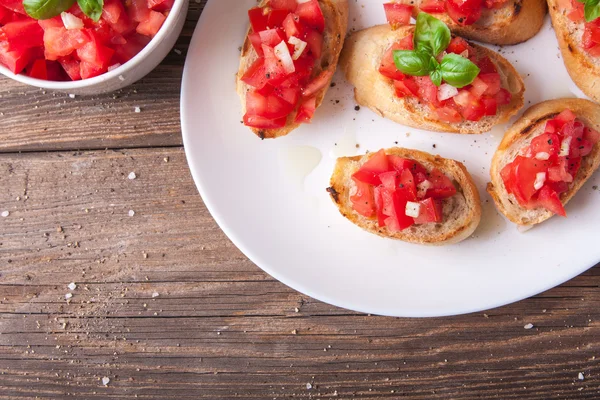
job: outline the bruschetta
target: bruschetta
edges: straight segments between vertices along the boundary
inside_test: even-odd
[[[303,123],[309,123],[315,111],[322,102],[337,66],[340,53],[345,39],[348,22],[348,0],[263,0],[258,6],[249,11],[250,27],[242,48],[239,70],[237,77],[237,91],[241,99],[244,124],[250,128],[260,139],[275,138],[286,135]]]
[[[565,65],[574,83],[588,96],[597,102],[600,102],[600,4],[586,6],[581,2],[574,0],[547,0],[553,25],[559,44]]]
[[[369,108],[379,115],[401,124],[427,130],[467,134],[485,133],[496,125],[505,122],[523,106],[525,86],[521,77],[510,63],[498,54],[486,48],[469,42],[457,36],[451,36],[448,29],[446,44],[433,59],[425,59],[433,64],[429,76],[411,76],[409,71],[398,69],[397,54],[408,54],[409,69],[412,52],[418,57],[423,53],[412,49],[424,46],[417,38],[432,37],[420,31],[420,19],[424,20],[423,26],[430,27],[442,22],[424,13],[419,13],[416,26],[405,26],[394,30],[388,25],[381,25],[357,32],[348,37],[340,59],[340,65],[347,79],[355,88],[355,99],[358,104]],[[454,82],[452,78],[468,72],[472,81],[467,85],[462,82]],[[447,64],[449,72],[436,82],[435,74]],[[425,75],[420,69],[416,74]]]
[[[419,12],[427,12],[446,23],[454,33],[464,38],[497,45],[511,45],[523,42],[531,38],[540,31],[547,11],[547,5],[545,0],[410,0],[399,0],[399,2],[386,4],[386,12],[389,19],[402,12],[412,13],[415,18]],[[409,7],[402,10],[402,6]]]
[[[563,216],[567,216],[564,207],[600,165],[600,106],[590,101],[581,99],[558,99],[544,102],[531,107],[506,133],[493,158],[491,168],[491,180],[487,188],[499,211],[511,221],[519,225],[528,226],[538,224],[557,214]]]
[[[338,158],[329,186],[327,190],[342,215],[358,226],[369,232],[380,236],[418,244],[441,245],[459,242],[467,238],[474,232],[480,221],[481,209],[479,193],[469,173],[462,163],[419,151],[401,148],[391,148],[362,156]]]

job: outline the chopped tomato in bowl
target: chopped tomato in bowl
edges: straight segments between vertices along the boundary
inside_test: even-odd
[[[377,220],[380,227],[385,227],[392,232],[404,230],[414,225],[443,222],[443,201],[456,195],[457,190],[452,180],[437,168],[428,169],[416,161],[393,155],[387,155],[383,149],[375,154],[356,171],[352,176],[353,185],[350,200],[354,211],[363,216]]]
[[[66,11],[54,10],[59,14],[51,17],[38,10],[25,9],[21,0],[0,0],[0,73],[20,82],[44,88],[76,94],[95,94],[117,90],[139,80],[157,66],[173,47],[183,27],[188,7],[188,0],[105,0],[99,9],[83,11],[75,1]]]
[[[558,215],[567,216],[561,201],[561,194],[568,191],[576,177],[582,163],[582,159],[590,154],[593,148],[600,140],[600,133],[585,124],[570,110],[566,109],[555,117],[547,121],[543,132],[532,139],[528,147],[522,150],[511,163],[507,164],[500,172],[503,182],[508,193],[513,195],[521,206],[528,209],[545,208]]]

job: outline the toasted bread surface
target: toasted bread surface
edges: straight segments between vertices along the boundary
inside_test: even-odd
[[[576,114],[577,118],[593,129],[600,130],[600,106],[590,101],[581,99],[559,99],[540,103],[528,109],[525,113],[506,133],[493,158],[490,172],[491,180],[487,188],[499,211],[511,221],[520,225],[532,225],[540,223],[552,217],[554,213],[544,208],[526,209],[520,206],[514,195],[508,193],[499,172],[515,158],[521,149],[529,145],[533,138],[543,133],[547,121],[566,109],[570,109]],[[583,158],[581,167],[568,191],[561,194],[560,199],[563,204],[567,204],[600,165],[600,144],[596,144],[590,154]]]
[[[475,230],[481,220],[481,207],[479,193],[470,175],[462,163],[419,151],[401,148],[386,149],[386,154],[395,155],[417,161],[430,171],[434,168],[438,168],[453,181],[457,191],[456,195],[443,201],[443,209],[444,221],[440,223],[433,223],[416,225],[399,232],[390,232],[387,227],[379,227],[377,220],[365,217],[353,210],[350,198],[354,183],[351,177],[374,153],[361,156],[338,158],[330,183],[331,187],[327,189],[342,215],[358,226],[371,233],[381,236],[419,244],[440,245],[457,243],[469,237]]]
[[[324,71],[330,71],[335,72],[337,66],[340,53],[343,47],[348,25],[348,0],[318,0],[325,18],[325,22],[324,40],[321,59],[317,64],[313,72],[313,78]],[[242,105],[242,113],[246,114],[246,93],[253,88],[240,80],[248,68],[258,59],[258,55],[252,46],[247,34],[245,41],[242,47],[239,70],[237,76],[237,91],[240,97]],[[278,129],[264,129],[250,128],[256,135],[262,139],[276,138],[281,136],[285,136],[301,125],[294,122],[297,110],[296,108],[288,117],[286,126]],[[330,81],[326,86],[316,94],[317,98],[317,109],[321,104],[330,85]],[[268,4],[268,0],[263,0],[259,6],[263,7]]]
[[[382,58],[391,45],[414,32],[414,26],[406,26],[393,31],[389,25],[380,25],[354,33],[348,37],[340,59],[340,64],[349,82],[355,86],[355,98],[358,104],[368,107],[379,115],[399,123],[417,128],[435,131],[468,134],[485,133],[495,125],[506,122],[523,106],[525,86],[521,77],[511,64],[498,54],[484,47],[471,43],[470,44],[479,54],[489,56],[496,66],[502,78],[502,86],[511,92],[513,96],[510,103],[499,107],[496,116],[487,116],[477,122],[465,121],[458,123],[449,123],[438,120],[431,109],[414,97],[397,98],[393,82],[378,71]]]
[[[600,102],[600,57],[595,57],[586,52],[582,45],[582,40],[584,29],[584,24],[571,21],[567,16],[565,12],[559,5],[558,0],[548,0],[549,9],[553,25],[559,44],[564,62],[568,72],[575,84],[588,96],[597,102]]]
[[[541,29],[547,9],[546,0],[509,0],[498,9],[483,9],[481,18],[472,25],[464,26],[458,24],[445,13],[437,13],[431,14],[446,23],[454,33],[464,38],[497,45],[511,45],[521,43],[535,36]],[[401,0],[402,3],[416,6],[413,13],[415,17],[420,11],[418,6],[426,0]]]

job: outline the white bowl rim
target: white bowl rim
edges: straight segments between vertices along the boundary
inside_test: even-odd
[[[139,64],[164,40],[177,19],[177,16],[187,2],[186,0],[174,0],[174,4],[168,16],[160,30],[144,48],[135,56],[127,62],[114,69],[103,74],[92,78],[75,81],[54,81],[32,78],[21,73],[15,74],[0,63],[0,74],[22,83],[46,89],[67,91],[71,89],[78,89],[90,87],[112,80],[120,76],[125,74]]]

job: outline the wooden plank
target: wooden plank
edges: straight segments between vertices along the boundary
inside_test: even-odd
[[[9,211],[9,216],[0,218],[0,398],[165,399],[228,399],[315,398],[510,399],[599,399],[600,315],[600,268],[595,268],[562,286],[528,300],[487,312],[450,318],[404,319],[369,316],[339,309],[306,297],[273,280],[252,264],[229,242],[207,212],[191,180],[181,147],[111,151],[0,154],[0,211]],[[66,287],[72,281],[78,285],[74,291]],[[104,377],[111,379],[105,387],[100,380]],[[535,328],[523,329],[530,322]]]
[[[70,98],[67,94],[45,91],[18,83],[0,76],[0,152],[119,148],[162,146],[179,146],[182,142],[180,134],[179,101],[183,66],[192,34],[206,0],[191,1],[185,27],[175,47],[181,54],[171,52],[160,66],[139,82],[116,93],[93,96]],[[140,107],[142,112],[136,114],[135,107]]]

